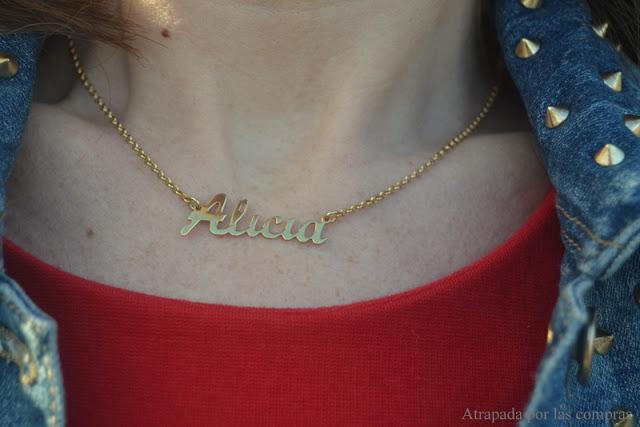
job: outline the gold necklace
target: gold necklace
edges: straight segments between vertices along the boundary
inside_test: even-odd
[[[288,241],[294,239],[302,243],[309,242],[320,244],[328,239],[322,236],[324,227],[347,215],[378,203],[400,190],[420,176],[455,147],[473,133],[492,108],[499,90],[499,83],[495,84],[491,89],[481,110],[464,129],[448,142],[428,160],[398,181],[368,198],[343,208],[327,212],[317,220],[310,220],[296,228],[296,220],[290,219],[285,222],[281,216],[270,216],[259,224],[259,215],[253,215],[248,226],[244,228],[238,224],[248,209],[248,201],[244,198],[236,204],[226,226],[221,225],[228,215],[224,213],[227,197],[225,193],[216,194],[207,204],[201,204],[199,200],[182,190],[158,165],[142,148],[104,101],[88,78],[83,68],[73,38],[68,38],[68,45],[76,72],[82,84],[102,112],[117,130],[124,141],[165,185],[185,203],[191,210],[188,217],[189,223],[180,230],[181,236],[186,236],[201,222],[208,223],[210,233],[215,236],[229,235],[234,236],[246,235],[250,237],[260,236],[270,239],[281,238]],[[271,226],[285,224],[280,231],[273,232]],[[313,231],[309,234],[308,229],[313,225]]]

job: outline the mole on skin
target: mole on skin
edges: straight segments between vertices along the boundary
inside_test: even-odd
[[[170,34],[169,30],[165,28],[161,31],[161,35],[166,38],[170,38]]]
[[[91,238],[94,236],[94,232],[91,227],[87,227],[86,230],[86,237],[90,239]]]

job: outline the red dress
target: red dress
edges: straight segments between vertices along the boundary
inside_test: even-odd
[[[86,280],[44,263],[4,239],[7,274],[16,279],[33,301],[57,321],[69,426],[249,425],[298,426],[360,425],[445,426],[489,424],[483,411],[503,411],[518,415],[532,391],[534,373],[544,351],[547,327],[556,298],[562,247],[554,205],[555,194],[551,191],[522,228],[485,257],[439,280],[384,297],[338,306],[299,309],[244,307],[194,302],[148,295]],[[515,425],[514,420],[495,425]]]

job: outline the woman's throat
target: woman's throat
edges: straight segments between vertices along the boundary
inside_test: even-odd
[[[253,215],[247,227],[239,224],[248,208],[248,201],[243,199],[235,206],[227,224],[223,225],[227,215],[224,211],[227,198],[226,194],[220,193],[213,197],[208,204],[192,210],[188,218],[190,222],[179,231],[182,236],[186,236],[201,222],[209,223],[209,230],[211,234],[218,236],[228,235],[233,236],[246,235],[250,237],[260,236],[270,239],[281,238],[288,241],[295,238],[302,243],[310,241],[319,245],[328,239],[322,237],[322,232],[326,222],[310,220],[304,223],[298,228],[294,230],[296,219],[290,219],[285,222],[281,216],[270,216],[259,225],[259,215]],[[310,236],[308,230],[312,225],[313,230]]]

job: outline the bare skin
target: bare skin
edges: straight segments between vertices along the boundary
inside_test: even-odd
[[[184,189],[203,200],[224,191],[232,203],[247,197],[252,215],[279,215],[304,221],[378,192],[420,164],[463,127],[480,108],[491,82],[483,54],[476,54],[477,17],[475,8],[452,10],[444,0],[392,2],[386,0],[362,1],[146,1],[132,0],[123,6],[142,27],[146,38],[135,42],[141,58],[99,45],[82,45],[87,71],[114,110],[151,155]],[[310,307],[342,304],[397,293],[433,281],[482,257],[519,229],[543,199],[550,188],[516,94],[506,92],[481,130],[417,181],[379,205],[328,226],[323,234],[330,239],[321,246],[260,238],[210,236],[205,226],[182,238],[178,232],[187,222],[188,208],[169,192],[122,142],[78,84],[59,92],[71,75],[67,65],[55,61],[38,87],[48,102],[35,102],[13,174],[8,182],[6,236],[33,255],[76,275],[119,287],[167,297],[245,306]]]

